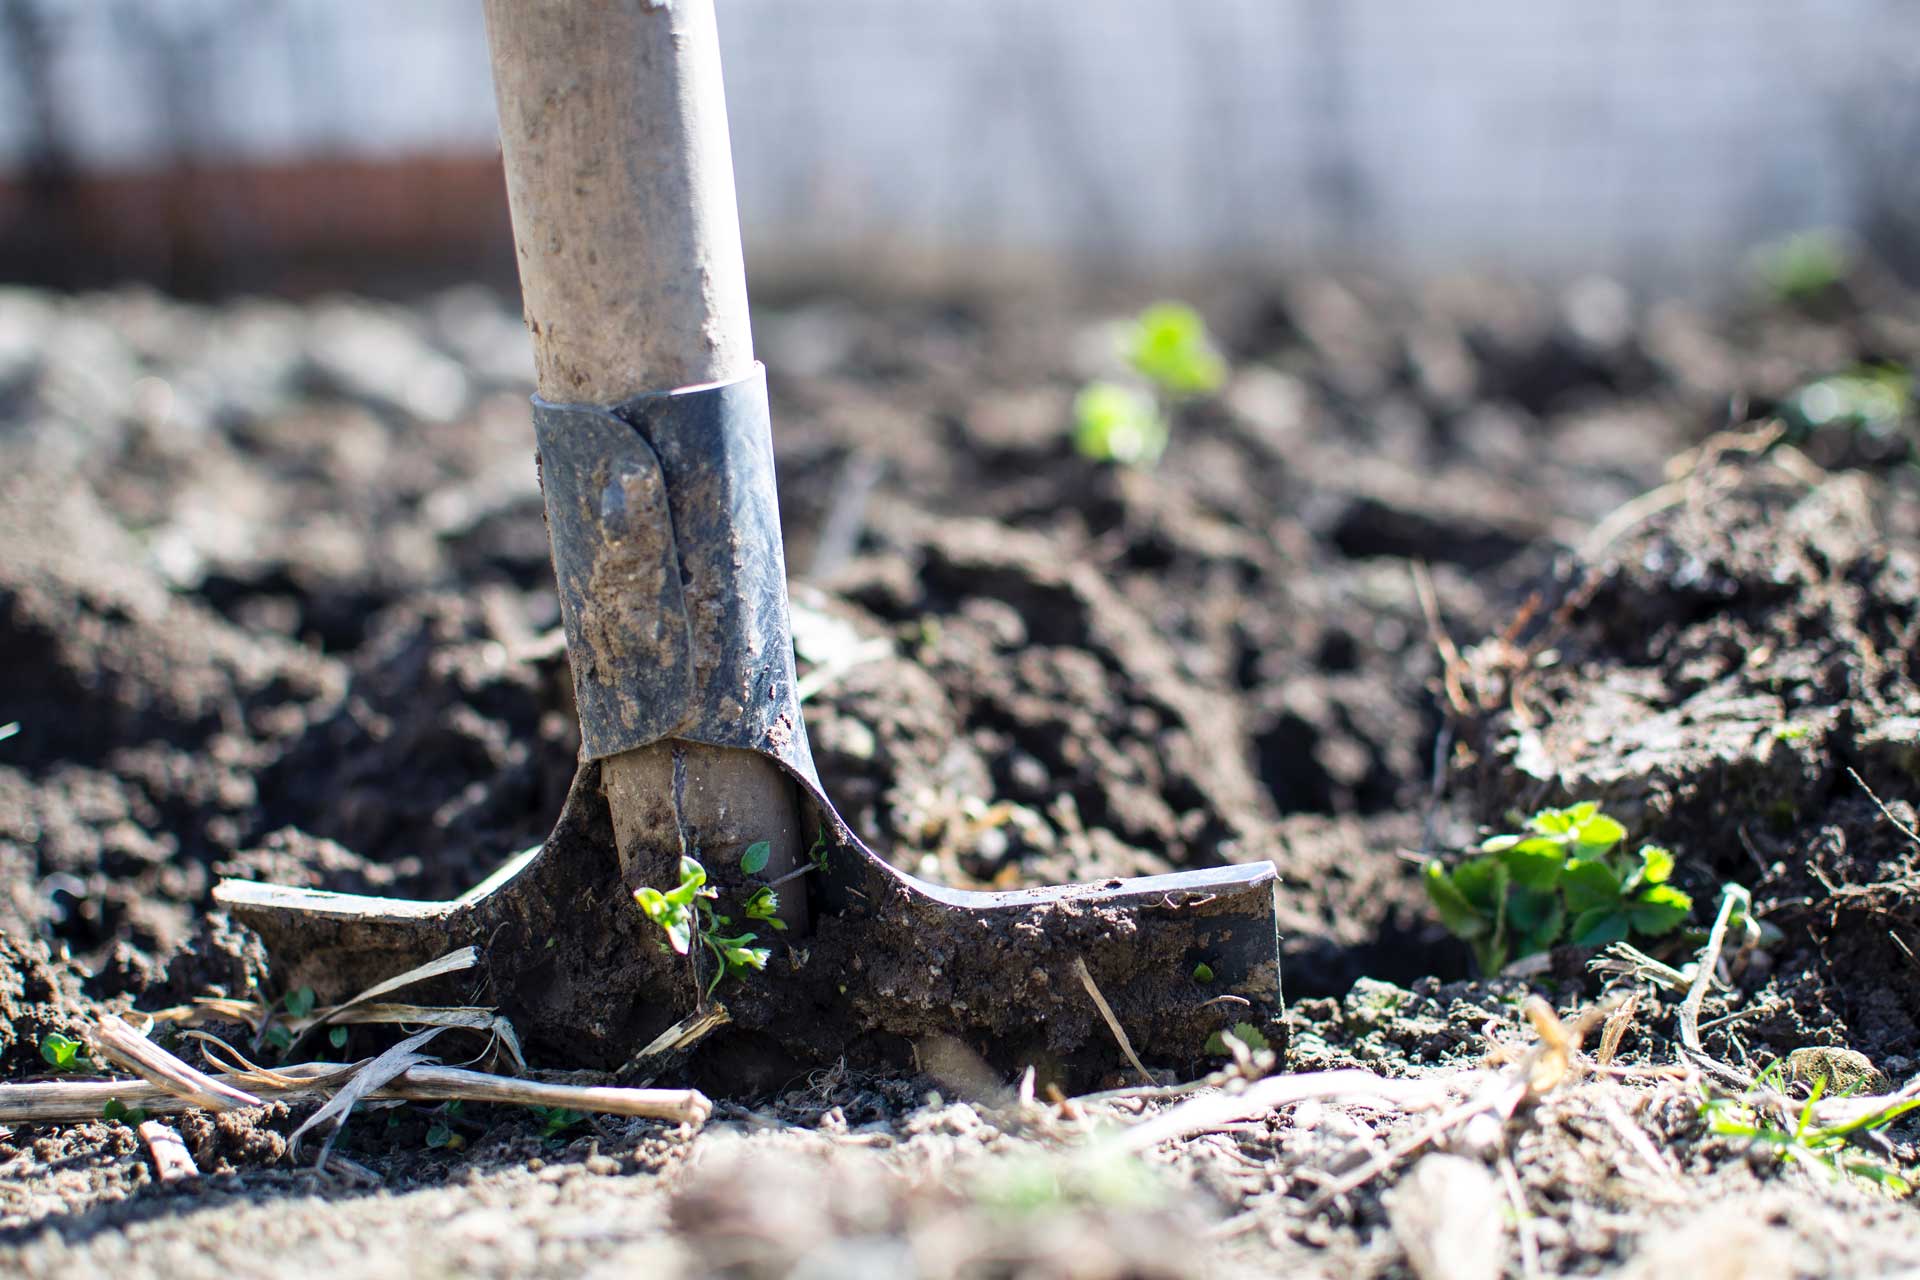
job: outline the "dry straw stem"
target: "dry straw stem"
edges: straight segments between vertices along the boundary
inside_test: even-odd
[[[1750,907],[1750,896],[1745,889],[1737,885],[1729,884],[1723,887],[1721,903],[1706,944],[1697,963],[1691,986],[1680,1009],[1680,1028],[1682,1043],[1688,1052],[1705,1057],[1699,1032],[1699,1015],[1705,997],[1714,980],[1725,941],[1727,930],[1736,906],[1743,911]]]
[[[1084,959],[1076,957],[1074,963],[1076,973],[1125,1056],[1147,1086],[1157,1085],[1158,1081],[1148,1072],[1132,1046],[1129,1038],[1092,977]]]
[[[205,1074],[149,1040],[120,1017],[102,1019],[96,1026],[91,1037],[103,1056],[196,1108],[215,1111],[223,1111],[260,1105],[261,1099]]]
[[[643,1089],[552,1084],[450,1067],[415,1065],[367,1094],[368,1098],[434,1102],[454,1100],[566,1108],[586,1112],[639,1117],[693,1125],[702,1125],[711,1113],[712,1104],[699,1090]],[[123,1081],[60,1082],[0,1085],[0,1123],[52,1123],[96,1121],[109,1101],[156,1114],[168,1114],[203,1108],[169,1089],[150,1083]],[[214,1080],[229,1087],[245,1083],[257,1093],[257,1102],[303,1103],[324,1100],[343,1087],[365,1064],[305,1063],[266,1073],[222,1072]]]

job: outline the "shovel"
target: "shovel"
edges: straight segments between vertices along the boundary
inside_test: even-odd
[[[416,902],[223,881],[214,899],[261,935],[287,984],[342,996],[468,944],[480,949],[482,989],[459,994],[498,1005],[536,1054],[573,1065],[640,1069],[701,1043],[697,1064],[739,1083],[766,1084],[796,1065],[838,1060],[929,1066],[933,1054],[1076,1085],[1109,1077],[1127,1058],[1190,1071],[1219,1050],[1216,1033],[1247,1023],[1276,1045],[1283,1037],[1274,871],[1271,862],[1010,892],[967,892],[920,881],[873,854],[822,793],[797,700],[764,373],[753,355],[712,0],[487,0],[487,20],[519,268],[538,376],[533,416],[545,507],[583,738],[582,761],[551,836],[456,901]]]

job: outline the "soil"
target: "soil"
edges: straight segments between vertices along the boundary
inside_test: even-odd
[[[1779,939],[1738,953],[1703,1014],[1708,1052],[1747,1071],[1810,1045],[1859,1050],[1897,1085],[1920,1069],[1920,839],[1920,473],[1909,462],[1915,425],[1813,428],[1797,410],[1799,387],[1864,362],[1920,360],[1920,307],[1894,283],[1866,272],[1812,299],[1652,304],[1593,280],[1560,291],[1467,279],[1413,287],[1319,276],[1194,287],[1235,371],[1221,395],[1181,408],[1168,457],[1150,470],[1115,469],[1077,456],[1066,431],[1077,386],[1110,370],[1108,325],[1150,298],[1115,288],[904,299],[811,293],[764,301],[755,328],[769,373],[801,675],[822,677],[806,716],[824,786],[864,840],[916,873],[954,885],[1006,887],[1272,860],[1279,870],[1291,1071],[1359,1066],[1395,1077],[1465,1068],[1520,1040],[1519,1000],[1534,992],[1570,1015],[1635,984],[1567,948],[1524,975],[1482,978],[1425,906],[1418,866],[1544,804],[1591,798],[1678,856],[1677,882],[1704,905],[1737,880]],[[402,306],[347,299],[190,305],[145,294],[0,294],[0,719],[20,727],[0,744],[0,1079],[42,1075],[39,1043],[102,1012],[287,987],[249,934],[209,909],[220,876],[411,897],[453,897],[547,834],[568,795],[578,743],[531,451],[525,335],[506,301],[465,289]],[[342,1144],[365,1178],[288,1159],[289,1108],[176,1120],[203,1178],[161,1186],[135,1131],[118,1122],[0,1129],[0,1260],[25,1274],[573,1274],[646,1265],[664,1274],[1142,1276],[1287,1272],[1428,1275],[1412,1205],[1499,1191],[1491,1274],[1644,1273],[1709,1264],[1725,1274],[1847,1274],[1920,1264],[1912,1209],[1881,1191],[1710,1133],[1688,1088],[1584,1085],[1513,1119],[1496,1145],[1425,1156],[1309,1211],[1317,1186],[1417,1129],[1420,1117],[1307,1103],[1114,1163],[1080,1156],[1093,1130],[1159,1104],[1022,1105],[980,1073],[852,1060],[792,1069],[781,1086],[727,1097],[702,1132],[600,1119],[549,1138],[526,1112],[481,1107],[451,1119],[463,1146],[428,1146],[426,1106],[356,1116]],[[1648,988],[1620,1053],[1633,1066],[1674,1062],[1678,995]],[[1458,659],[1444,663],[1416,584],[1423,565]],[[1911,1134],[1893,1129],[1887,1159],[1912,1167]],[[1678,966],[1698,937],[1649,948]],[[548,1040],[538,1066],[578,1066]]]

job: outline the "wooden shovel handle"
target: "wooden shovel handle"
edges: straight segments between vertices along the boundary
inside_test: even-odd
[[[739,379],[753,371],[753,352],[713,0],[485,0],[507,183],[527,322],[533,338],[539,393],[553,402],[613,405],[636,395]],[[626,883],[667,883],[690,844],[706,857],[736,857],[748,844],[770,842],[769,879],[797,865],[801,846],[792,785],[775,763],[755,753],[666,741],[608,758],[602,772]],[[805,927],[804,894],[791,894],[781,913],[796,930]]]
[[[527,321],[533,337],[539,393],[556,402],[612,404],[637,394],[736,379],[751,371],[753,352],[713,0],[485,0],[504,160]]]

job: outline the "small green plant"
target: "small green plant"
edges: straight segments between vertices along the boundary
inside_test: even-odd
[[[1202,984],[1209,984],[1215,980],[1216,974],[1213,968],[1204,961],[1197,963],[1192,971],[1192,976],[1195,981]]]
[[[1801,303],[1818,298],[1843,282],[1854,266],[1854,251],[1844,236],[1831,230],[1811,229],[1798,232],[1763,247],[1754,255],[1754,266],[1760,281],[1773,296],[1784,302]]]
[[[1699,1113],[1715,1135],[1742,1138],[1774,1155],[1780,1161],[1819,1169],[1836,1181],[1847,1176],[1870,1183],[1901,1197],[1911,1194],[1912,1186],[1902,1172],[1852,1146],[1852,1136],[1880,1129],[1920,1106],[1920,1099],[1908,1099],[1840,1123],[1822,1126],[1816,1120],[1816,1107],[1826,1090],[1828,1076],[1816,1076],[1808,1098],[1796,1117],[1781,1104],[1788,1080],[1784,1062],[1776,1061],[1757,1074],[1754,1091],[1744,1098],[1719,1095],[1704,1083]]]
[[[1075,448],[1087,458],[1129,465],[1148,465],[1160,459],[1169,441],[1169,410],[1182,399],[1216,392],[1224,384],[1228,365],[1209,339],[1203,319],[1191,306],[1176,302],[1163,302],[1147,307],[1125,327],[1120,337],[1120,355],[1145,386],[1105,380],[1088,383],[1075,398]]]
[[[1176,396],[1212,394],[1226,381],[1227,365],[1209,339],[1203,319],[1193,307],[1177,302],[1161,302],[1145,308],[1123,335],[1123,351],[1129,364],[1164,393]]]
[[[63,1072],[80,1070],[88,1066],[88,1056],[83,1043],[59,1032],[49,1032],[40,1040],[39,1049],[41,1057],[53,1070]]]
[[[1075,447],[1085,458],[1128,465],[1148,465],[1160,459],[1169,440],[1169,427],[1154,396],[1146,390],[1107,381],[1096,381],[1083,388],[1075,398]]]
[[[1270,1049],[1270,1041],[1253,1023],[1241,1022],[1234,1025],[1230,1030],[1215,1032],[1209,1039],[1204,1047],[1209,1054],[1230,1055],[1231,1049],[1227,1042],[1229,1038],[1236,1040],[1250,1052]]]
[[[725,932],[733,926],[732,918],[715,910],[716,889],[708,886],[706,869],[697,859],[682,856],[679,884],[665,892],[646,885],[634,891],[634,899],[645,916],[664,930],[668,947],[678,954],[689,955],[696,938],[712,957],[715,970],[705,992],[710,997],[725,977],[743,975],[748,969],[763,970],[771,951],[751,945],[760,937],[752,929],[734,936]],[[771,917],[778,900],[770,887],[762,886],[748,899],[747,916],[770,923],[777,930],[785,925]]]
[[[556,1106],[550,1107],[535,1106],[531,1108],[542,1123],[542,1137],[549,1140],[557,1138],[568,1130],[584,1122],[587,1118],[585,1113],[568,1108]]]
[[[456,1100],[445,1104],[435,1110],[432,1123],[425,1138],[427,1148],[457,1151],[465,1147],[467,1139],[453,1127],[453,1121],[461,1116],[464,1106],[464,1101]],[[399,1120],[396,1113],[389,1118],[390,1127]]]
[[[148,1118],[144,1109],[128,1106],[118,1098],[110,1098],[103,1107],[102,1114],[103,1120],[122,1123],[131,1127],[142,1123]]]
[[[312,988],[304,986],[287,993],[279,1003],[279,1008],[289,1018],[297,1020],[306,1018],[316,1005],[316,995]],[[265,1041],[283,1053],[292,1047],[294,1037],[292,1029],[276,1013],[265,1032]]]
[[[1881,438],[1892,436],[1915,409],[1913,371],[1893,363],[1865,364],[1806,383],[1790,396],[1780,411],[1798,439],[1825,428],[1850,430]]]
[[[1526,821],[1524,832],[1494,837],[1484,842],[1477,853],[1450,869],[1435,858],[1424,869],[1426,890],[1444,926],[1470,944],[1483,974],[1498,973],[1511,960],[1551,949],[1564,938],[1577,946],[1598,947],[1636,935],[1652,937],[1672,932],[1691,912],[1692,898],[1668,884],[1675,863],[1669,850],[1647,844],[1632,858],[1616,850],[1626,838],[1626,829],[1589,800],[1563,809],[1544,809]]]

